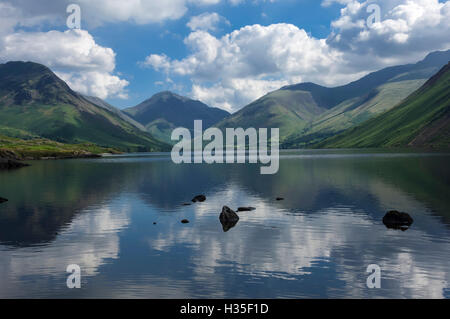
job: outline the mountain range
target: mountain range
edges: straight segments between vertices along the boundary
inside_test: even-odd
[[[218,128],[235,127],[279,127],[281,141],[284,148],[305,148],[357,125],[390,109],[407,97],[419,88],[444,65],[450,60],[450,50],[431,53],[423,60],[415,64],[411,64],[386,68],[369,74],[361,79],[339,87],[329,88],[312,83],[302,83],[281,88],[264,96],[217,124]]]
[[[202,119],[204,129],[214,126],[224,129],[229,127],[280,128],[282,148],[329,147],[360,147],[421,146],[448,147],[449,102],[448,72],[450,57],[450,50],[430,53],[424,60],[417,63],[391,67],[372,73],[358,80],[342,86],[330,88],[311,83],[303,83],[284,87],[259,98],[232,115],[225,111],[168,91],[158,93],[138,105],[121,110],[96,97],[82,95],[74,91],[46,66],[31,62],[10,62],[0,65],[0,135],[27,140],[33,139],[83,145],[94,144],[104,148],[111,148],[122,151],[166,151],[175,141],[170,140],[171,131],[177,127],[185,127],[193,131],[194,120]]]

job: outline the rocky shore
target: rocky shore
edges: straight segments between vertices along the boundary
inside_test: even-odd
[[[26,166],[28,166],[28,164],[19,161],[20,159],[17,154],[11,151],[7,150],[0,150],[0,169],[13,169],[20,168]]]
[[[52,160],[65,159],[88,158],[99,158],[103,156],[101,155],[88,152],[84,151],[66,152],[43,154],[37,154],[22,156],[15,152],[10,150],[4,149],[0,149],[0,169],[14,169],[24,167],[30,165],[23,162],[24,160],[28,161],[33,160]]]

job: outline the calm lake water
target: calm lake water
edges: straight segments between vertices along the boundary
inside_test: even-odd
[[[260,176],[259,165],[176,165],[171,162],[169,154],[134,154],[97,159],[32,162],[32,166],[18,170],[0,173],[0,195],[10,201],[0,205],[0,298],[91,298],[95,297],[114,298],[352,298],[450,298],[450,154],[360,152],[348,151],[282,151],[279,174],[272,176]],[[406,231],[387,229],[382,222],[383,214],[392,209],[408,212],[415,219],[412,227]],[[234,209],[240,206],[255,206],[256,211],[239,213],[241,219],[234,228],[225,233],[219,221],[219,215],[224,204]],[[82,274],[81,289],[68,289],[66,267],[70,264],[79,264]],[[371,263],[381,266],[381,289],[368,289],[366,269]],[[197,194],[206,194],[206,202],[185,206],[181,206]],[[186,217],[190,224],[179,223]],[[284,197],[285,201],[276,201],[275,197]]]

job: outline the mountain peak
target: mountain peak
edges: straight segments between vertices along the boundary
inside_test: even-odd
[[[425,60],[420,61],[419,63],[427,65],[430,64],[435,65],[436,63],[439,64],[444,65],[448,63],[449,62],[450,50],[445,50],[447,51],[437,51],[429,53],[424,59]]]
[[[47,67],[41,64],[32,62],[12,61],[4,64],[0,64],[0,101],[7,105],[15,104],[17,105],[28,104],[34,102],[40,102],[48,104],[53,104],[58,101],[63,102],[67,102],[72,97],[77,94],[71,90],[67,84],[63,81]]]
[[[189,98],[182,96],[170,91],[163,91],[153,95],[149,100],[156,99],[161,99],[165,100],[174,99],[186,102],[190,100]]]
[[[0,66],[1,70],[9,70],[12,68],[18,72],[51,72],[51,70],[47,67],[41,64],[35,62],[27,61],[9,61],[1,65],[0,63]]]

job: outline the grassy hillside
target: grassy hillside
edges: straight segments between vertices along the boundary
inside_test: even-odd
[[[317,142],[329,137],[337,134],[349,128],[360,124],[369,119],[382,113],[396,105],[425,83],[426,79],[408,80],[396,82],[396,81],[384,84],[374,89],[365,95],[345,101],[330,110],[325,112],[316,118],[305,128],[301,131],[290,136],[284,143],[284,147],[291,148],[300,148],[307,147]]]
[[[60,142],[72,144],[85,143],[94,143],[104,147],[112,147],[124,151],[155,151],[169,149],[168,145],[160,141],[123,119],[112,111],[92,103],[79,94],[71,90],[67,85],[45,66],[30,62],[9,62],[0,66],[0,127],[7,127],[9,131],[15,130],[42,137]],[[4,134],[8,132],[3,130]]]
[[[260,128],[269,128],[276,127],[280,128],[280,140],[307,126],[312,119],[326,110],[317,105],[309,92],[299,91],[288,91],[280,90],[268,94],[239,111],[232,116],[218,123],[216,127],[223,129],[239,127],[247,128],[251,127]]]
[[[350,129],[339,135],[328,139],[317,145],[318,147],[335,148],[356,148],[412,146],[422,147],[445,148],[450,148],[450,62],[418,90],[401,103],[392,109],[370,120],[355,128]]]
[[[117,151],[113,149],[100,147],[94,144],[85,143],[83,144],[65,144],[41,138],[37,138],[27,139],[27,140],[0,135],[0,157],[7,156],[4,154],[13,154],[14,159],[37,159],[50,157],[57,158],[88,157],[104,153],[117,153]]]

